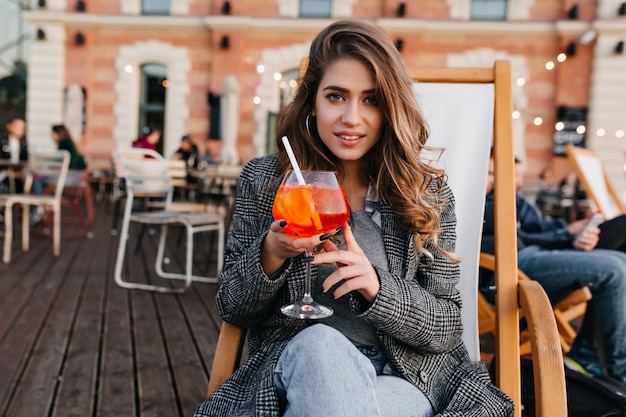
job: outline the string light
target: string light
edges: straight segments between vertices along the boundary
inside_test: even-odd
[[[568,57],[576,54],[576,43],[572,42],[568,45],[567,52],[562,52],[557,55],[556,60],[558,63],[562,63],[566,61]],[[586,44],[595,37],[595,31],[589,31],[579,40],[581,44]],[[545,69],[552,72],[556,67],[556,63],[552,60],[548,60],[545,64]],[[555,124],[555,131],[561,131],[565,129],[565,124],[560,121]],[[615,137],[622,138],[626,135],[625,129],[620,129],[615,132]],[[606,131],[603,127],[596,130],[596,136],[601,137],[606,136]],[[535,126],[539,126],[543,124],[543,119],[538,116],[533,119],[533,123]],[[576,129],[577,134],[584,134],[587,128],[583,125],[579,125]],[[524,78],[520,77],[516,81],[517,86],[521,86],[525,85],[526,81]],[[521,116],[520,112],[516,110],[512,115],[513,119],[519,119]]]

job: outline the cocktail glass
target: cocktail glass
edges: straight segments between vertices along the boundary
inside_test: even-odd
[[[334,231],[346,221],[349,215],[349,207],[344,190],[341,186],[334,171],[301,171],[306,184],[301,184],[293,171],[289,171],[285,176],[276,195],[272,212],[275,219],[283,219],[288,222],[284,231],[292,236],[303,237],[309,237]],[[302,299],[292,304],[281,307],[281,311],[288,316],[297,318],[316,319],[327,317],[333,314],[333,310],[314,301],[311,294],[311,270],[310,263],[306,262],[305,294]],[[311,256],[314,248],[308,248],[304,251],[307,256]]]

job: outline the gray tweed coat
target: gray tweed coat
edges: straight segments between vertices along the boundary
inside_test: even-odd
[[[382,197],[380,207],[383,235],[390,271],[377,270],[381,284],[379,295],[371,306],[362,306],[360,296],[350,295],[353,312],[363,317],[377,328],[380,344],[397,371],[425,393],[438,416],[508,416],[513,414],[513,405],[509,398],[490,382],[484,364],[471,362],[461,339],[462,328],[460,315],[461,299],[456,287],[459,277],[459,266],[433,251],[435,263],[416,251],[411,233],[401,224],[387,201]],[[283,348],[292,337],[310,323],[306,320],[290,319],[280,313],[279,307],[300,298],[304,290],[305,265],[299,258],[288,259],[280,271],[269,277],[261,270],[260,249],[272,221],[271,208],[278,185],[275,154],[251,160],[242,171],[233,220],[233,230],[229,233],[225,267],[220,276],[220,288],[216,298],[220,316],[226,321],[248,330],[249,360],[196,410],[195,417],[214,416],[280,416],[278,397],[273,382],[273,370]],[[456,239],[454,201],[450,188],[445,187],[441,196],[448,201],[441,213],[441,233],[439,243],[445,249],[453,252]]]

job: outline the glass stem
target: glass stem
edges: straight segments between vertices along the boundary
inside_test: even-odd
[[[311,294],[311,266],[310,262],[306,262],[306,266],[305,287],[305,292],[302,301],[308,304],[313,301]],[[305,252],[305,256],[308,257],[312,255],[312,251],[306,248]]]

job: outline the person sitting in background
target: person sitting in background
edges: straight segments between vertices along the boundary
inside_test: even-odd
[[[85,159],[78,150],[69,132],[65,126],[61,124],[52,126],[51,136],[57,145],[57,150],[67,150],[70,154],[70,160],[69,169],[78,170],[84,170],[87,166]]]
[[[216,139],[208,139],[205,143],[204,152],[201,153],[200,161],[199,166],[201,169],[210,165],[215,165],[220,163],[220,153],[222,146],[221,141]]]
[[[541,285],[554,305],[570,292],[582,286],[589,286],[594,296],[588,304],[583,323],[571,349],[565,357],[566,365],[581,372],[595,376],[608,376],[626,385],[626,297],[626,254],[619,251],[598,248],[600,230],[594,226],[578,237],[585,225],[580,222],[568,226],[560,219],[544,219],[539,209],[525,198],[521,192],[516,193],[518,268]],[[494,254],[494,161],[490,158],[486,195],[485,217],[481,247],[482,252]],[[493,274],[481,269],[480,289],[488,299],[493,299]],[[594,331],[598,332],[598,338],[594,337]]]
[[[6,133],[0,137],[0,159],[9,159],[13,162],[24,161],[28,161],[28,153],[27,140],[25,134],[26,128],[26,124],[24,119],[20,117],[13,117],[6,125]]]
[[[184,160],[190,168],[197,168],[199,160],[198,154],[198,150],[197,146],[193,143],[191,137],[186,134],[181,137],[181,141],[180,146],[174,154],[174,158],[180,160]]]
[[[620,215],[612,219],[602,222],[598,227],[600,231],[598,241],[595,247],[601,249],[611,249],[626,252],[626,215]],[[568,222],[564,218],[556,216],[551,216],[552,228],[554,232],[553,239],[558,239],[561,243],[566,245],[576,236],[582,231],[590,220],[591,216],[577,220]],[[515,172],[516,190],[521,194],[523,189],[524,167],[521,160],[515,158]],[[576,176],[570,175],[560,183],[562,184],[566,182],[577,183]],[[538,201],[534,207],[539,208]],[[544,217],[540,214],[539,218]],[[540,213],[544,212],[539,209]]]
[[[51,132],[51,136],[58,150],[66,150],[70,155],[69,170],[65,184],[71,184],[79,181],[83,174],[83,171],[87,168],[87,164],[84,158],[77,148],[68,129],[62,124],[52,125]],[[34,176],[31,188],[32,194],[39,195],[43,195],[46,178],[44,176]],[[40,222],[44,213],[44,208],[41,206],[37,206],[31,216],[31,224],[36,224]]]
[[[146,125],[142,130],[142,135],[137,138],[132,144],[132,148],[136,148],[149,149],[158,152],[157,145],[160,139],[161,135],[160,130],[156,127],[152,125]]]
[[[0,159],[9,160],[13,163],[24,162],[28,161],[28,150],[27,141],[25,133],[26,129],[26,121],[21,117],[16,116],[10,119],[5,126],[5,130],[0,137]],[[15,185],[15,192],[22,192],[24,183],[20,180],[16,180]],[[0,173],[0,181],[7,182],[8,172],[5,170]]]

